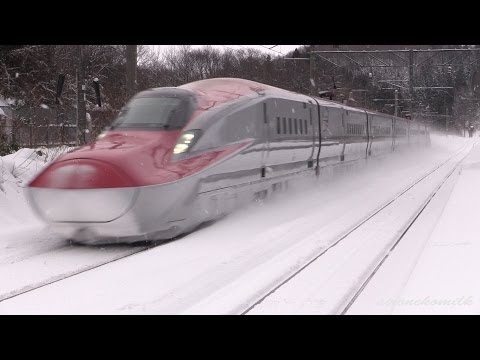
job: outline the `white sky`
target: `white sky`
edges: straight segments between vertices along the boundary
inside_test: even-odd
[[[280,56],[284,55],[289,52],[295,49],[304,45],[209,45],[217,48],[226,49],[232,49],[253,48],[262,51],[266,53],[270,53],[273,57],[275,55]],[[179,46],[177,45],[149,45],[156,51],[163,51],[163,50],[173,46]],[[206,45],[191,45],[195,48],[204,46]]]

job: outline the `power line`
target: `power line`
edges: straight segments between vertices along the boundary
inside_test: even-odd
[[[286,55],[281,52],[276,50],[271,49],[266,46],[262,45],[258,45],[256,46],[260,46],[268,50],[282,55],[284,56]],[[241,49],[235,49],[226,45],[220,45],[231,50],[237,51]],[[242,48],[242,49],[246,49],[246,47],[241,45],[236,45],[238,46]],[[276,45],[272,47],[275,47],[280,45]]]
[[[283,53],[276,50],[271,49],[266,46],[262,45],[257,45],[260,46],[266,49],[280,54],[284,56],[286,55],[284,54]]]

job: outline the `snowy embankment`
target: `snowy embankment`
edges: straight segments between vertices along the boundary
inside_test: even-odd
[[[435,200],[438,204],[427,209],[426,213],[411,230],[411,234],[403,240],[382,267],[350,310],[348,314],[478,314],[480,310],[480,286],[478,281],[480,250],[479,222],[480,192],[480,145],[477,144],[467,158],[463,161],[459,172],[451,182]]]
[[[37,173],[49,162],[64,152],[68,150],[67,146],[48,149],[44,148],[38,149],[32,149],[24,148],[12,154],[0,157],[0,218],[1,232],[5,232],[6,229],[27,226],[39,223],[31,211],[27,203],[23,192],[24,188],[33,177]]]

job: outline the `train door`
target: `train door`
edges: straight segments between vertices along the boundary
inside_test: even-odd
[[[269,99],[266,103],[266,118],[267,125],[266,130],[268,138],[265,140],[264,153],[262,159],[265,170],[265,178],[289,174],[304,169],[308,166],[313,168],[313,136],[314,130],[312,118],[312,110],[315,106],[307,102],[296,101],[288,99],[276,98],[278,99]]]
[[[308,166],[309,168],[313,167],[317,160],[318,151],[320,147],[320,138],[317,125],[319,122],[318,117],[319,111],[318,104],[311,101],[306,102],[307,109],[307,113],[305,114],[304,125],[304,142],[305,146],[311,149],[305,153],[308,157]]]
[[[266,177],[267,173],[270,169],[267,168],[268,158],[269,156],[270,142],[269,117],[269,111],[272,106],[271,101],[272,100],[268,99],[262,103],[262,135],[263,143],[262,141],[261,160],[261,170],[260,174],[262,178]]]
[[[344,157],[344,161],[349,161],[364,158],[368,149],[367,118],[365,112],[357,111],[353,109],[344,109],[345,128],[344,144],[345,142]]]
[[[304,129],[305,133],[305,140],[304,138],[305,146],[310,146],[310,151],[307,153],[308,157],[308,161],[307,165],[309,169],[310,168],[317,167],[318,161],[318,157],[320,149],[321,144],[321,140],[317,124],[319,123],[318,115],[319,117],[319,108],[317,103],[310,100],[307,104],[307,108],[308,112],[306,117],[304,121],[305,127]]]
[[[346,113],[345,109],[342,108],[341,110],[341,114],[342,134],[342,142],[343,144],[341,153],[340,157],[340,161],[344,161],[345,159],[345,151],[347,142],[346,135],[346,120],[345,122]]]
[[[321,112],[322,110],[317,100],[314,97],[312,102],[310,100],[309,111],[310,112],[309,117],[310,117],[309,122],[311,126],[312,132],[311,136],[312,140],[312,159],[315,165],[315,171],[317,175],[319,175],[320,167],[319,158],[320,160],[321,142],[322,142],[321,135]]]
[[[343,119],[342,113],[343,109],[335,105],[329,106],[320,105],[320,128],[319,132],[321,135],[321,150],[319,156],[319,165],[321,167],[337,163],[340,159],[343,152],[344,142],[343,140],[344,130],[342,121]]]
[[[366,121],[367,141],[366,157],[367,157],[371,156],[372,138],[372,132],[371,119],[368,112],[365,109]]]

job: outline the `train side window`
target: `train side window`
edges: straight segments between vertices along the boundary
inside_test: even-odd
[[[294,128],[295,134],[298,134],[298,129],[297,120],[298,119],[294,118]]]
[[[284,116],[283,119],[283,134],[287,134],[286,118]]]
[[[308,122],[305,118],[304,123],[305,121],[305,132],[308,136],[309,131],[308,126]]]
[[[277,122],[277,134],[280,134],[281,133],[280,122],[280,117],[278,117],[276,118]]]
[[[289,128],[289,134],[292,134],[292,119],[290,118],[288,118]]]
[[[300,134],[303,134],[303,119],[299,119],[299,126]]]

